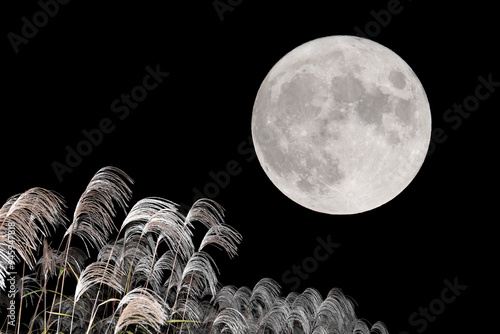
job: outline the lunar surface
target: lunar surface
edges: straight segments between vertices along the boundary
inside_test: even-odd
[[[416,175],[424,160],[428,149],[431,131],[430,107],[424,90],[419,80],[407,63],[391,50],[375,42],[362,38],[350,36],[333,36],[316,39],[301,45],[284,56],[270,71],[261,85],[254,104],[251,127],[254,144],[259,161],[268,177],[278,189],[295,202],[314,211],[331,214],[356,214],[376,208],[391,200],[404,190]]]

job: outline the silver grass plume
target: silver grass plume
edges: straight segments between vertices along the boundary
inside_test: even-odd
[[[53,276],[57,275],[64,266],[67,257],[67,264],[70,266],[71,270],[65,271],[65,275],[75,275],[79,276],[83,269],[85,260],[87,259],[87,255],[80,249],[76,247],[71,247],[66,251],[59,251],[51,248],[46,239],[43,240],[43,253],[36,264],[39,268],[39,274],[46,279]]]
[[[98,285],[103,284],[121,294],[126,290],[121,279],[125,276],[125,272],[120,268],[108,263],[102,262],[94,262],[87,267],[82,273],[77,285],[75,292],[75,302],[78,302],[81,297],[88,291],[93,294],[97,291],[91,291]]]
[[[77,235],[83,240],[88,251],[87,243],[89,243],[94,247],[101,247],[105,245],[110,235],[115,229],[113,218],[116,213],[114,202],[116,202],[121,209],[126,210],[128,200],[131,198],[131,191],[127,183],[133,183],[132,179],[120,169],[113,167],[104,167],[96,173],[81,196],[76,207],[72,223],[64,235]]]
[[[143,288],[136,288],[125,295],[118,305],[117,311],[121,311],[120,317],[119,317],[115,328],[114,333],[119,333],[128,326],[135,325],[139,325],[147,330],[148,333],[156,333],[160,332],[161,328],[168,320],[168,315],[167,306],[160,297],[150,290]],[[155,331],[153,332],[149,331],[150,326]]]
[[[54,192],[39,187],[35,187],[21,194],[13,196],[0,208],[0,289],[5,289],[5,276],[7,272],[7,266],[13,260],[18,263],[20,257],[29,268],[33,269],[36,262],[35,255],[36,251],[42,243],[42,238],[50,236],[50,229],[55,229],[60,225],[64,226],[67,220],[64,213],[64,203],[62,198]],[[9,259],[9,254],[14,257]]]

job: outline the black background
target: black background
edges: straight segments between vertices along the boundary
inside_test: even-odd
[[[496,8],[487,1],[461,2],[401,1],[402,11],[369,37],[396,52],[412,67],[426,90],[431,107],[433,128],[442,128],[447,137],[425,161],[417,177],[397,198],[379,208],[359,215],[337,216],[315,213],[292,202],[274,187],[250,152],[250,125],[253,102],[260,84],[273,65],[290,50],[309,40],[330,35],[355,35],[354,26],[363,30],[374,18],[370,12],[386,9],[389,1],[332,2],[323,1],[245,1],[226,12],[221,22],[211,0],[164,3],[159,1],[102,2],[74,1],[60,7],[58,13],[15,53],[6,35],[10,32],[20,34],[23,15],[30,19],[41,8],[34,0],[3,4],[2,14],[4,26],[1,123],[2,165],[0,201],[37,185],[54,190],[66,197],[69,216],[89,180],[99,168],[110,165],[121,168],[135,180],[133,203],[146,196],[158,196],[189,205],[193,202],[194,188],[202,190],[211,179],[209,173],[223,171],[230,160],[237,160],[241,171],[213,198],[226,209],[226,221],[244,235],[238,257],[232,260],[216,255],[222,284],[253,286],[260,278],[271,277],[282,285],[284,294],[292,287],[281,279],[285,272],[313,254],[319,236],[342,245],[300,285],[298,292],[310,286],[318,289],[324,297],[331,287],[339,287],[358,303],[357,315],[370,321],[383,320],[392,333],[422,329],[409,324],[408,317],[440,296],[445,279],[467,285],[467,290],[425,329],[426,334],[488,328],[497,282],[493,269],[498,266],[495,236],[497,192],[497,148],[493,149],[500,92],[492,93],[456,130],[443,120],[444,112],[474,93],[480,76],[500,81]],[[96,128],[103,118],[111,119],[115,129],[59,183],[51,163],[64,162],[67,144],[74,149],[83,138],[81,131]],[[111,102],[142,82],[146,66],[157,67],[171,74],[122,121],[110,109]]]

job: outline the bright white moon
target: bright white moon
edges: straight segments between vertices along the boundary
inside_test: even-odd
[[[355,214],[376,208],[391,200],[407,187],[419,170],[427,153],[431,131],[430,107],[423,87],[409,65],[390,49],[367,39],[350,36],[333,36],[313,40],[298,47],[287,54],[272,68],[261,85],[254,105],[252,119],[252,135],[258,159],[265,172],[277,188],[296,203],[315,211],[331,214]]]

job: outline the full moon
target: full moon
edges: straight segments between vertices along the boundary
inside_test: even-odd
[[[270,71],[259,88],[253,108],[251,126],[253,141],[258,159],[265,172],[275,186],[290,199],[311,210],[329,214],[355,214],[374,209],[390,201],[405,189],[417,174],[427,154],[431,132],[431,117],[429,103],[422,85],[408,64],[390,49],[367,39],[351,36],[332,36],[316,39],[299,46],[284,56]]]

